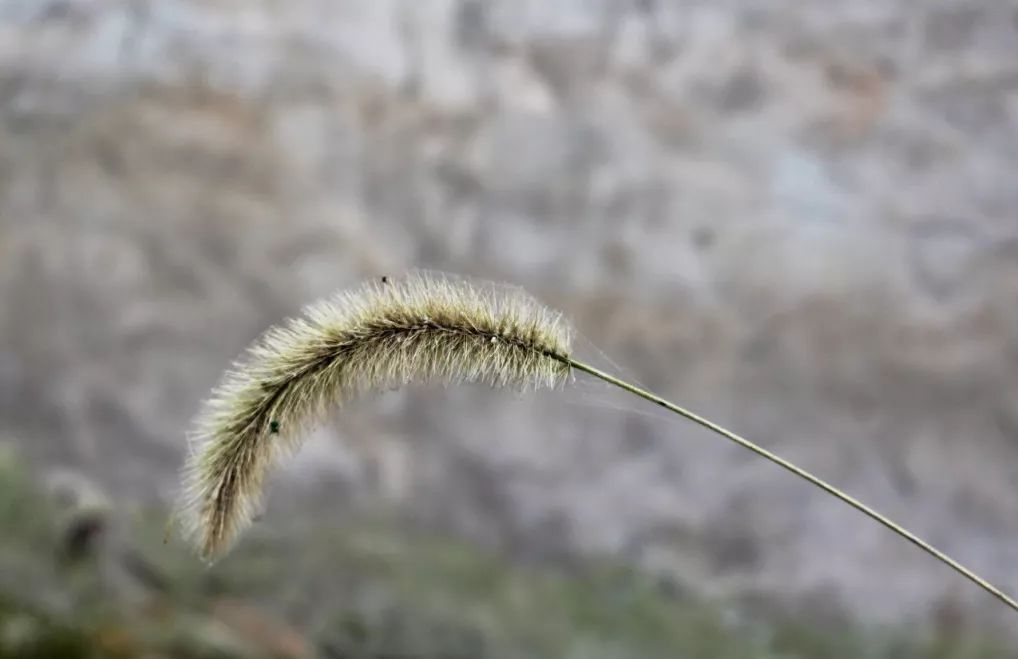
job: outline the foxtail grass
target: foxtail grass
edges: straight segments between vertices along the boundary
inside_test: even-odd
[[[646,390],[571,356],[571,330],[561,314],[545,307],[519,289],[509,289],[437,275],[414,273],[398,279],[382,278],[307,308],[302,316],[267,331],[227,373],[199,414],[184,472],[183,496],[175,514],[203,557],[211,561],[227,552],[258,509],[265,477],[276,461],[300,448],[309,426],[322,420],[328,409],[367,392],[399,387],[414,382],[478,382],[521,390],[559,387],[569,381],[574,371],[583,372],[675,413],[768,460],[850,506],[943,563],[1018,613],[1018,603],[1003,591],[901,525],[820,478],[738,434]]]

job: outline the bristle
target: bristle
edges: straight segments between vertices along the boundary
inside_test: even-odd
[[[258,508],[263,479],[277,459],[300,448],[308,425],[322,419],[326,410],[364,392],[401,386],[413,382],[479,382],[522,389],[553,387],[567,379],[570,332],[561,315],[546,308],[518,289],[507,290],[433,274],[412,274],[400,279],[387,277],[308,308],[301,317],[267,331],[225,377],[199,415],[194,433],[195,447],[186,464],[184,496],[179,513],[202,555],[211,560],[226,551]]]

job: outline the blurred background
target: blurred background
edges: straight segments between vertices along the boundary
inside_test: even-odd
[[[584,336],[579,353],[749,436],[872,504],[1014,594],[1018,587],[1018,4],[1010,0],[720,0],[373,0],[0,0],[0,657],[321,657],[365,659],[1015,657],[1014,616],[986,594],[861,515],[725,441],[581,379],[570,390],[525,396],[479,387],[411,388],[362,401],[336,415],[274,479],[265,517],[224,560],[206,567],[164,526],[192,417],[224,368],[264,329],[318,298],[367,278],[423,267],[518,284],[568,315]]]

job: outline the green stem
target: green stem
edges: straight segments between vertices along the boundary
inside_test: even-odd
[[[864,514],[925,551],[989,593],[1014,610],[1018,612],[1018,602],[984,579],[949,556],[887,517],[818,477],[758,445],[694,413],[676,405],[650,392],[615,377],[592,366],[568,357],[555,357],[571,367],[589,374],[678,414],[728,439],[809,482]]]

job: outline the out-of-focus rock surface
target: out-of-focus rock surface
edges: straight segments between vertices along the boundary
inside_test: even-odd
[[[77,466],[120,495],[144,500],[171,496],[190,418],[219,373],[262,329],[317,297],[365,278],[424,266],[518,283],[569,314],[589,340],[643,383],[755,438],[889,513],[1012,591],[1018,587],[1018,5],[1004,0],[909,2],[475,1],[1,0],[0,22],[0,419],[39,463]],[[990,611],[988,598],[866,519],[732,446],[593,386],[521,399],[476,388],[396,392],[351,408],[315,437],[281,479],[278,499],[393,500],[423,521],[529,558],[562,558],[605,552],[639,562],[685,590],[841,605],[868,618],[905,619],[947,606]]]

